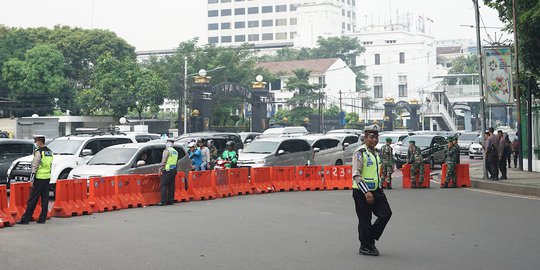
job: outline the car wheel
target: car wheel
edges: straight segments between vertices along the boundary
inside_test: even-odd
[[[343,161],[341,160],[337,160],[335,163],[336,166],[340,166],[343,165]]]
[[[430,170],[433,170],[435,165],[434,159],[435,158],[431,157],[429,162]]]

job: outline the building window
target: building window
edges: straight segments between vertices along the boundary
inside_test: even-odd
[[[249,35],[248,36],[248,41],[259,41],[259,34],[251,34]]]
[[[244,2],[246,0],[235,0],[235,2]],[[353,1],[354,1],[355,0],[353,0]]]
[[[404,52],[400,52],[399,55],[399,62],[400,64],[404,64],[405,62],[405,54]]]
[[[354,0],[352,0],[352,5],[355,6],[356,5],[356,1]]]
[[[219,24],[217,23],[211,23],[209,24],[208,25],[208,30],[218,30],[219,28]]]
[[[383,77],[381,76],[374,76],[374,83],[379,84],[377,83],[382,84],[383,80]]]
[[[347,24],[347,30],[349,30],[350,32],[351,28],[351,24]]]
[[[374,88],[374,98],[379,99],[379,98],[383,98],[383,85],[381,84],[377,84],[379,85],[374,85],[373,90]]]
[[[273,11],[273,6],[263,6],[261,9],[261,13],[272,13]]]
[[[290,18],[290,25],[297,25],[297,18]]]
[[[396,42],[396,40],[386,40],[385,42],[388,44],[395,44]]]
[[[221,29],[223,30],[230,29],[231,27],[231,26],[230,22],[224,22],[226,23],[221,23]]]
[[[208,43],[211,44],[215,44],[219,42],[219,38],[217,36],[215,37],[209,37],[208,39]]]
[[[375,54],[375,65],[380,65],[380,54]]]
[[[248,10],[248,14],[258,14],[259,12],[259,7],[249,7]]]
[[[222,36],[221,39],[221,43],[228,43],[232,42],[232,37],[230,36]]]
[[[345,9],[342,9],[342,16],[345,16],[346,12]]]
[[[275,25],[278,26],[286,26],[287,24],[287,19],[285,18],[281,19],[276,19],[275,21]]]
[[[293,39],[297,36],[297,32],[291,32],[290,34],[290,38]]]
[[[245,28],[245,22],[243,21],[238,21],[240,22],[235,22],[235,29],[238,29]]]
[[[245,42],[245,35],[236,35],[235,38],[235,42]]]
[[[399,97],[406,97],[408,96],[407,91],[407,84],[400,84],[399,87]]]
[[[428,51],[427,56],[427,62],[429,65],[430,61],[430,54]]]
[[[219,14],[218,10],[209,10],[208,13],[208,17],[217,17]]]
[[[290,11],[296,11],[297,10],[297,6],[293,4],[291,4],[289,8]]]
[[[264,27],[268,27],[273,26],[273,20],[269,19],[271,20],[262,20],[261,24],[263,28]]]
[[[221,12],[221,16],[230,16],[231,14],[231,9],[222,9]]]
[[[275,11],[278,12],[286,12],[287,10],[287,5],[276,5],[275,7]]]
[[[374,43],[371,41],[366,41],[361,43],[364,45],[371,45]]]
[[[279,32],[281,33],[276,33],[275,35],[275,39],[278,40],[283,40],[287,39],[287,33],[285,32]]]
[[[259,27],[259,21],[257,20],[253,21],[248,21],[248,28],[254,28]]]
[[[208,0],[208,4],[214,4],[218,3],[218,0]]]
[[[251,34],[249,35],[248,36],[248,41],[259,41],[259,34]]]
[[[230,0],[221,0],[221,3],[229,3],[232,1]]]
[[[262,36],[262,40],[273,40],[273,34],[271,33],[263,33]]]
[[[346,27],[346,26],[345,22],[342,22],[342,29],[345,29]]]
[[[347,0],[347,4],[351,5],[349,4],[351,4],[350,0]]]
[[[407,83],[407,75],[399,75],[398,78],[399,82],[402,83]]]
[[[235,11],[235,15],[244,15],[245,13],[245,8],[236,8]]]
[[[349,11],[347,11],[347,17],[351,18],[349,17],[351,17],[351,12]]]

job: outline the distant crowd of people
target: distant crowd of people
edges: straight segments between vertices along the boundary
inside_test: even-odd
[[[211,170],[215,168],[218,163],[223,163],[224,168],[237,168],[237,159],[238,155],[235,149],[235,143],[232,141],[227,142],[226,148],[220,156],[218,150],[214,145],[212,140],[205,141],[203,138],[198,140],[194,140],[188,143],[188,155],[192,162],[192,171],[198,171]]]
[[[519,142],[517,138],[512,141],[510,141],[508,134],[505,134],[499,129],[495,135],[494,127],[490,127],[485,133],[484,147],[486,168],[489,174],[489,179],[494,180],[507,179],[507,166],[511,169],[511,157],[514,156],[514,168],[518,167],[517,166],[519,155]],[[500,171],[501,177],[498,176]]]

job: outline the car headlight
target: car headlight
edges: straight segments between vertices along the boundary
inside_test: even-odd
[[[261,159],[259,160],[255,160],[254,163],[257,164],[265,164],[266,162],[266,160],[265,159]]]

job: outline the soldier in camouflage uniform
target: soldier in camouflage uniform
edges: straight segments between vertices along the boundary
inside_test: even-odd
[[[387,139],[386,137],[386,144],[381,147],[380,156],[381,154],[382,162],[382,180],[387,182],[386,188],[388,189],[392,189],[392,176],[394,167],[393,154],[393,150],[390,145],[392,143],[392,139],[388,137]]]
[[[412,182],[411,188],[422,188],[422,184],[424,180],[424,164],[422,154],[420,148],[416,146],[414,140],[409,141],[408,157],[407,159],[409,164],[411,164],[411,184]],[[417,184],[416,182],[416,177],[419,173],[419,179]]]
[[[448,187],[451,180],[453,184],[452,187],[457,187],[456,166],[459,159],[460,150],[458,145],[454,143],[454,139],[453,137],[449,137],[447,138],[448,142],[448,150],[446,155],[446,159],[445,161],[447,165],[446,178],[443,188],[448,188]]]

